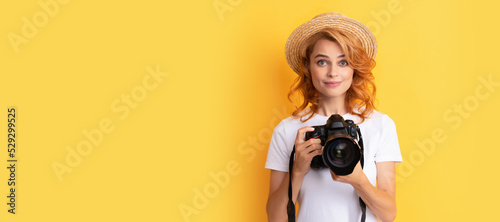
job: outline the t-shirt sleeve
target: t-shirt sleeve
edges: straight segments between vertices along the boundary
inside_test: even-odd
[[[382,121],[382,126],[381,139],[380,137],[381,144],[378,149],[375,155],[375,162],[395,161],[397,165],[397,163],[402,163],[402,158],[398,140],[396,128],[394,121],[388,116],[384,114]]]
[[[284,172],[288,172],[289,168],[289,160],[291,152],[293,148],[288,146],[286,139],[286,131],[285,122],[281,121],[275,128],[273,133],[269,147],[267,158],[265,165],[265,168]]]

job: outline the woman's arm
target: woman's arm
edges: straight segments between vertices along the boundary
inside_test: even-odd
[[[391,161],[383,162],[376,163],[377,173],[377,187],[375,187],[371,184],[361,168],[359,162],[352,174],[345,176],[337,176],[331,172],[333,179],[337,181],[351,184],[370,210],[380,219],[384,222],[389,221],[394,221],[396,214],[396,203],[395,194],[396,190],[395,179],[395,162]]]
[[[293,165],[292,178],[292,200],[295,204],[296,202],[303,179],[305,175],[309,170],[311,161],[314,156],[321,154],[321,139],[312,139],[305,141],[303,137],[306,132],[315,130],[311,127],[304,127],[298,130],[295,142],[295,160]],[[268,201],[266,207],[269,222],[282,222],[287,221],[288,188],[289,186],[288,173],[274,170],[271,170],[270,187]]]
[[[269,222],[280,222],[287,221],[288,217],[287,215],[288,193],[288,189],[289,185],[288,180],[288,173],[272,170],[271,169],[270,190],[268,200],[266,208],[267,213]],[[301,185],[302,184],[303,176],[297,175],[294,172],[294,176],[292,176],[292,188],[293,186],[292,195],[292,200],[295,204],[296,202]]]

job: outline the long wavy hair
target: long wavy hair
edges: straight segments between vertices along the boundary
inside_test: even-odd
[[[376,87],[374,83],[374,78],[372,71],[376,63],[366,52],[357,38],[349,33],[330,28],[325,28],[308,38],[300,47],[299,51],[302,62],[299,65],[299,74],[292,85],[288,94],[288,98],[297,109],[291,114],[296,117],[300,117],[300,121],[304,122],[312,118],[318,110],[318,92],[314,87],[312,81],[311,74],[309,70],[310,56],[317,41],[321,39],[325,39],[336,42],[340,45],[346,57],[348,64],[354,71],[352,84],[346,93],[345,100],[345,105],[348,112],[352,114],[360,117],[362,123],[375,109],[375,101]],[[297,93],[301,98],[300,104],[296,104],[291,98]],[[308,112],[302,113],[309,105],[310,109]],[[309,115],[305,120],[302,118]]]

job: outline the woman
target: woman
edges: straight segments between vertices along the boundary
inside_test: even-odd
[[[297,93],[304,99],[291,116],[283,120],[276,126],[271,141],[265,168],[271,169],[270,189],[267,206],[268,221],[287,221],[288,188],[289,178],[288,172],[290,155],[295,145],[295,157],[292,174],[292,201],[299,205],[297,221],[302,222],[361,221],[362,215],[359,198],[366,204],[366,221],[394,221],[396,214],[395,181],[395,164],[402,161],[394,122],[386,115],[374,110],[375,88],[371,71],[375,65],[374,59],[377,51],[377,44],[373,35],[366,26],[339,13],[324,13],[301,25],[290,35],[285,48],[287,62],[298,76],[288,96],[293,103],[291,96]],[[313,157],[322,154],[320,139],[304,139],[304,133],[315,130],[310,126],[323,125],[332,114],[339,114],[345,119],[352,119],[360,128],[364,143],[364,168],[358,163],[351,174],[344,176],[336,176],[329,168],[311,169],[310,164]]]

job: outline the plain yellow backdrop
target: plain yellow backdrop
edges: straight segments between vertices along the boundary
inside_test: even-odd
[[[0,2],[0,123],[4,124],[3,137],[7,138],[7,107],[17,107],[17,124],[16,215],[8,213],[8,194],[7,143],[5,138],[0,160],[0,221],[266,221],[265,204],[268,193],[269,171],[264,168],[271,132],[280,120],[289,116],[293,108],[285,97],[295,76],[286,64],[284,48],[287,37],[296,27],[320,13],[330,11],[340,12],[365,24],[375,33],[378,43],[377,66],[374,70],[377,86],[378,110],[387,114],[395,121],[404,162],[397,166],[397,221],[481,221],[495,219],[500,184],[496,178],[500,151],[497,141],[498,111],[500,99],[499,35],[496,22],[500,20],[498,3],[483,1],[380,0],[376,1],[271,1],[219,0],[189,1],[120,1],[35,0]]]

